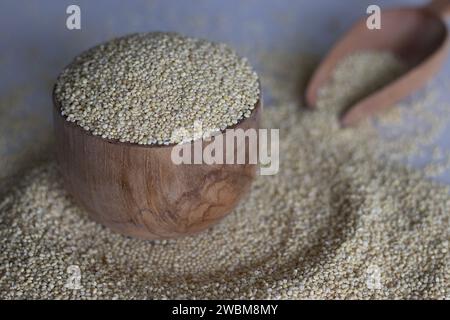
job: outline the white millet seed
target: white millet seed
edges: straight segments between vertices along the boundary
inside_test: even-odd
[[[155,32],[130,35],[110,41],[95,47],[78,56],[62,73],[58,79],[55,90],[55,95],[61,106],[61,112],[69,122],[73,122],[96,135],[111,139],[142,144],[166,144],[182,142],[183,138],[173,133],[178,129],[184,128],[191,133],[197,120],[205,130],[209,128],[218,128],[222,130],[237,123],[244,118],[249,117],[259,97],[259,86],[258,77],[245,59],[240,57],[226,45],[182,36],[174,33]]]
[[[333,112],[341,112],[350,107],[350,106],[376,90],[388,84],[393,80],[397,78],[407,70],[407,66],[405,65],[389,52],[367,52],[361,51],[354,54],[339,62],[333,74],[332,81],[327,85],[318,90],[318,94],[317,107],[321,108],[334,109]],[[348,76],[351,72],[351,77]]]

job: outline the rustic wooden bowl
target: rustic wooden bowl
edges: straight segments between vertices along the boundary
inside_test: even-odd
[[[241,199],[249,190],[256,173],[256,164],[211,165],[203,164],[187,164],[175,165],[171,160],[172,146],[148,146],[105,139],[94,135],[77,125],[66,120],[60,113],[60,106],[53,94],[54,110],[54,126],[56,138],[56,150],[57,160],[65,187],[77,203],[86,210],[92,219],[124,235],[145,239],[161,239],[174,238],[197,233],[216,223],[233,210]],[[258,128],[262,106],[259,99],[249,118],[245,119],[232,128],[239,128],[243,129]],[[211,142],[203,141],[203,148]]]

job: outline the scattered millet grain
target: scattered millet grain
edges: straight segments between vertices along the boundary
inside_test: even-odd
[[[298,109],[297,101],[282,82],[273,87],[276,107],[266,107],[264,117],[266,126],[280,129],[280,170],[278,175],[258,177],[251,193],[221,224],[197,236],[168,241],[144,241],[122,237],[89,220],[84,212],[73,204],[63,189],[53,163],[39,167],[29,173],[11,193],[0,201],[0,297],[5,298],[267,298],[449,298],[450,263],[449,246],[449,223],[450,197],[448,189],[426,179],[422,172],[409,169],[380,157],[383,141],[370,126],[342,130],[336,125],[336,112],[322,108],[314,112],[303,112]],[[66,269],[75,264],[81,269],[81,289],[69,289],[64,286],[71,275]],[[352,77],[354,72],[350,69],[346,76]],[[351,95],[353,88],[346,88]]]
[[[75,58],[74,62],[65,69],[58,80],[55,91],[56,98],[61,104],[61,112],[68,120],[101,137],[142,144],[167,144],[181,142],[184,138],[173,133],[178,129],[183,128],[189,131],[193,130],[196,121],[212,131],[222,130],[237,123],[244,118],[249,117],[258,99],[259,93],[258,77],[244,58],[240,58],[232,49],[225,45],[182,36],[174,33],[158,33],[135,34],[113,40],[93,48]]]

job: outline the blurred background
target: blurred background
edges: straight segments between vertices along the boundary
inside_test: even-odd
[[[216,41],[226,42],[236,48],[240,54],[247,56],[258,72],[263,73],[279,63],[287,63],[293,74],[300,68],[308,68],[312,71],[317,62],[356,19],[366,16],[366,9],[371,4],[376,4],[383,8],[422,5],[427,1],[413,0],[391,0],[387,1],[367,0],[226,0],[138,0],[54,1],[2,0],[0,4],[0,167],[0,178],[11,177],[36,161],[43,160],[49,156],[52,132],[51,111],[51,91],[57,75],[76,55],[94,45],[112,38],[133,32],[156,31],[172,31]],[[66,29],[67,7],[73,3],[81,8],[81,30],[70,30]],[[412,165],[421,166],[432,160],[432,149],[428,146],[421,157],[411,160]],[[450,150],[449,128],[446,128],[435,142],[445,149]],[[270,106],[272,97],[271,87],[263,80],[263,89],[266,106]],[[448,77],[450,65],[448,62],[434,81],[441,82]],[[440,100],[450,101],[449,87],[445,86],[440,91]],[[450,185],[450,173],[444,172],[433,177]],[[311,59],[298,61],[294,58],[307,55],[311,55]],[[287,86],[295,75],[285,80]],[[275,66],[271,73],[277,73]],[[280,79],[287,74],[279,74]],[[302,86],[298,86],[300,96]]]

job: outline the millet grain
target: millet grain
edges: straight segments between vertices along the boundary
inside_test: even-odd
[[[188,138],[179,133],[183,129],[192,134],[196,122],[213,133],[236,124],[243,119],[249,117],[259,97],[259,87],[258,78],[245,58],[240,57],[226,45],[182,36],[175,33],[152,32],[135,34],[115,39],[95,47],[78,56],[61,74],[55,87],[55,96],[61,105],[61,112],[66,119],[103,138],[148,145],[152,144],[165,145],[184,141]]]

